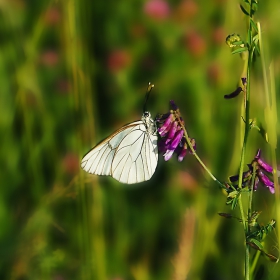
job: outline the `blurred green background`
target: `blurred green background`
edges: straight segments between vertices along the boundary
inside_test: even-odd
[[[168,111],[170,98],[178,104],[190,135],[196,139],[198,154],[219,180],[224,181],[238,170],[242,139],[240,131],[241,121],[242,95],[227,101],[222,97],[234,90],[242,74],[243,62],[238,55],[232,55],[225,42],[226,36],[235,32],[246,38],[246,21],[240,10],[238,1],[216,0],[212,1],[192,0],[114,1],[36,0],[0,0],[0,127],[1,131],[0,260],[0,279],[95,279],[99,280],[208,279],[221,280],[242,279],[244,262],[243,231],[240,223],[219,217],[217,212],[230,212],[230,208],[225,205],[226,197],[205,173],[190,154],[181,164],[174,158],[167,163],[160,157],[158,168],[151,181],[127,187],[110,178],[101,178],[87,174],[80,169],[80,159],[91,147],[119,127],[141,117],[146,87],[150,81],[156,85],[147,104],[152,116]],[[260,10],[257,15],[262,25],[268,63],[274,59],[276,91],[280,88],[279,73],[280,69],[279,2],[275,1],[260,1]],[[264,103],[261,61],[257,59],[252,78],[252,115],[264,123]],[[265,224],[272,218],[277,218],[274,196],[261,186],[255,194],[255,210],[262,210],[260,221]],[[246,163],[251,161],[257,149],[261,147],[265,160],[270,161],[269,147],[256,131],[251,131],[246,159]],[[261,256],[256,279],[279,279],[280,267]],[[275,230],[267,239],[266,250],[278,256],[278,236]],[[239,216],[238,208],[234,213]]]

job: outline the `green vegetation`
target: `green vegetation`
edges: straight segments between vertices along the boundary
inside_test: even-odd
[[[44,0],[38,1],[12,0],[0,2],[0,126],[1,134],[0,257],[0,279],[79,279],[116,280],[223,279],[228,280],[243,279],[244,265],[243,227],[241,223],[222,218],[218,213],[229,212],[225,195],[198,164],[193,155],[187,155],[181,164],[174,158],[165,164],[161,154],[157,170],[150,181],[139,185],[125,186],[112,179],[87,174],[80,169],[80,159],[93,145],[124,124],[141,118],[146,87],[150,81],[155,85],[147,106],[153,117],[168,111],[170,98],[179,106],[189,134],[196,139],[197,153],[220,181],[228,181],[229,176],[238,173],[243,137],[240,133],[243,124],[242,95],[227,101],[223,96],[235,90],[243,74],[243,63],[238,54],[232,55],[225,41],[228,34],[237,33],[246,40],[246,18],[240,10],[238,1],[215,0],[155,1],[157,5],[152,6],[143,1],[104,1]],[[280,67],[279,52],[280,46],[278,1],[260,1],[257,21],[261,21],[265,63],[258,58],[250,74],[251,98],[250,109],[263,130],[279,132],[280,128],[275,119],[268,122],[264,113],[264,94],[263,65],[271,69],[268,79],[274,81],[277,100],[280,87],[279,75]],[[273,217],[276,221],[276,229],[268,236],[264,245],[265,252],[278,256],[280,214],[279,189],[274,196],[260,185],[253,198],[262,211],[259,221],[265,225]],[[248,139],[244,163],[250,162],[259,147],[266,155],[266,161],[270,159],[270,147],[256,130],[252,130]],[[280,271],[279,264],[271,262],[262,254],[256,267],[257,279],[279,280]],[[238,208],[233,212],[236,217],[241,216]]]

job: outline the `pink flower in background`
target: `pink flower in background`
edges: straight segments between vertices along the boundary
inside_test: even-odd
[[[169,5],[166,1],[160,0],[149,0],[151,1],[147,1],[144,6],[144,10],[145,14],[155,19],[160,19],[158,20],[164,19],[168,17],[170,13],[170,9]]]
[[[113,72],[116,72],[126,67],[130,64],[131,58],[130,53],[125,50],[113,50],[109,55],[107,61],[108,68]]]
[[[41,54],[40,60],[42,64],[48,67],[52,67],[56,65],[58,63],[59,57],[58,53],[54,50],[47,50]]]
[[[69,80],[62,78],[61,79],[57,81],[56,86],[56,88],[59,94],[69,94],[71,90],[71,84]]]
[[[197,57],[199,57],[203,55],[206,51],[206,43],[204,39],[198,32],[194,31],[190,31],[190,32],[186,34],[185,41],[185,45],[191,54]]]
[[[213,42],[218,45],[220,45],[224,44],[224,38],[226,37],[225,32],[223,28],[224,27],[216,27],[213,32],[212,35]]]
[[[197,15],[199,8],[197,4],[194,0],[182,0],[175,9],[174,14],[174,18],[179,22],[183,23],[187,21]]]
[[[79,156],[77,154],[70,152],[67,154],[66,154],[62,160],[62,166],[64,171],[68,174],[72,175],[76,174],[79,170],[80,166],[79,161]]]
[[[46,12],[44,18],[46,24],[49,25],[55,25],[59,23],[61,19],[61,13],[57,8],[53,7],[51,8],[49,8]]]
[[[210,84],[214,85],[218,85],[222,80],[222,76],[223,72],[219,63],[217,62],[212,62],[207,68],[207,77]]]

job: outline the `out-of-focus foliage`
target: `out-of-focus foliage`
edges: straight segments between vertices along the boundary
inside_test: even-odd
[[[100,178],[86,174],[80,170],[79,163],[83,154],[104,137],[122,125],[141,117],[145,91],[149,81],[156,84],[147,107],[153,115],[167,112],[170,99],[174,99],[179,106],[190,135],[196,139],[197,152],[221,182],[237,172],[241,145],[240,135],[242,95],[232,100],[226,100],[222,97],[234,90],[242,75],[243,63],[238,54],[233,56],[224,41],[228,34],[237,33],[246,40],[246,23],[237,1],[217,0],[213,1],[191,0],[111,1],[11,0],[0,2],[0,124],[1,136],[0,255],[0,279],[96,279],[101,280],[152,279],[242,279],[243,266],[242,226],[220,217],[217,213],[229,211],[224,194],[204,173],[190,154],[180,164],[174,159],[167,163],[160,159],[156,173],[149,182],[133,186],[124,186],[110,178]],[[258,14],[264,34],[267,61],[274,59],[277,97],[279,92],[280,49],[278,1],[260,1]],[[252,110],[259,121],[263,122],[263,86],[261,67],[257,60],[252,80]],[[265,222],[276,215],[273,196],[263,187],[255,196]],[[263,256],[259,269],[259,279],[279,279],[279,265],[269,263]],[[258,148],[269,150],[267,145],[257,132],[252,131],[247,156],[249,163]],[[277,256],[277,236],[275,232],[266,246],[269,251]]]

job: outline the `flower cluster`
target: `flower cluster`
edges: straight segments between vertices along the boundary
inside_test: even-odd
[[[159,140],[158,147],[160,152],[164,153],[164,157],[165,161],[169,160],[175,152],[178,156],[178,160],[180,163],[187,154],[188,144],[184,132],[183,125],[184,127],[184,122],[180,115],[179,110],[175,103],[171,99],[170,103],[171,109],[168,113],[158,116],[156,119],[159,134],[161,139]],[[195,139],[189,139],[192,146],[195,151],[196,148]]]
[[[273,167],[261,159],[261,151],[259,148],[256,154],[256,155],[252,161],[251,164],[248,164],[249,170],[243,173],[242,180],[242,187],[251,187],[253,182],[253,189],[256,190],[258,186],[259,182],[260,182],[267,187],[272,194],[274,194],[275,193],[274,184],[268,176],[268,175],[272,175],[273,171]],[[237,185],[239,176],[237,175],[236,175],[229,178],[231,182],[235,185]],[[251,181],[254,179],[254,182]]]

